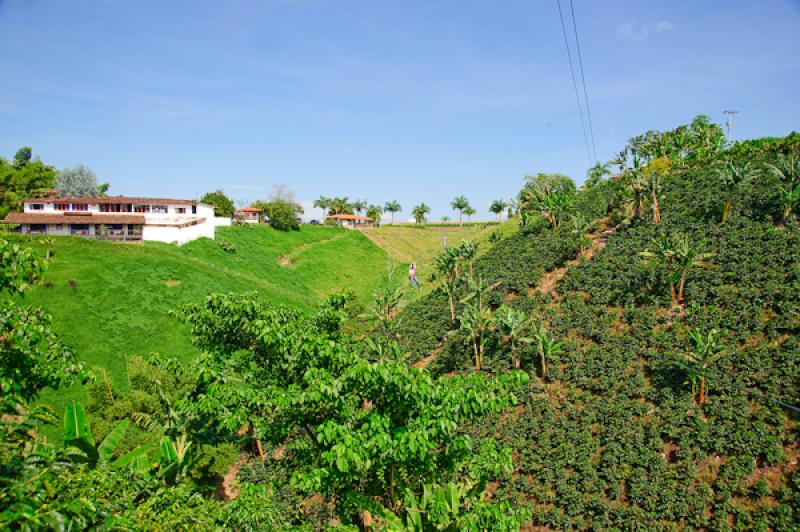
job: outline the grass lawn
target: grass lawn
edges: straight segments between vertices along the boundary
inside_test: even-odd
[[[463,240],[479,242],[479,253],[485,252],[491,245],[489,240],[492,233],[497,232],[504,237],[510,235],[518,229],[515,221],[485,226],[477,224],[465,225],[461,227],[455,224],[449,225],[418,226],[410,225],[385,225],[378,227],[367,228],[362,230],[371,240],[384,249],[396,262],[396,270],[394,276],[405,282],[407,278],[407,269],[411,261],[417,262],[418,276],[422,284],[422,292],[425,293],[433,289],[434,284],[426,281],[430,274],[434,272],[433,259],[445,245],[456,245]]]
[[[385,252],[359,232],[327,227],[303,226],[300,231],[280,232],[265,226],[244,226],[218,228],[216,240],[200,239],[180,247],[159,243],[129,244],[60,237],[54,239],[53,259],[45,277],[45,283],[28,293],[20,303],[42,307],[52,315],[54,332],[88,364],[105,369],[117,389],[125,389],[127,382],[126,359],[156,351],[185,361],[197,353],[190,341],[188,327],[169,316],[169,311],[187,303],[199,301],[212,292],[236,292],[257,291],[272,301],[311,310],[323,297],[347,287],[351,288],[362,302],[368,301],[374,290],[387,284]],[[60,412],[68,401],[83,398],[82,388],[74,388],[46,394],[43,399]],[[10,234],[8,238],[28,243],[43,254],[44,246],[35,239]],[[226,240],[235,246],[235,253],[225,252],[219,244]]]

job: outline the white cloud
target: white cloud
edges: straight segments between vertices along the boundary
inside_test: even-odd
[[[634,19],[629,22],[623,23],[617,27],[617,36],[620,38],[629,42],[640,42],[645,40],[655,33],[660,33],[674,29],[674,25],[667,21],[659,21],[654,24],[649,23],[643,24]]]

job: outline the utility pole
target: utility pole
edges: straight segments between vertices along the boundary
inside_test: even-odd
[[[722,112],[726,115],[726,119],[727,137],[729,142],[731,139],[731,132],[733,117],[734,114],[738,114],[740,112],[737,110],[726,110]]]

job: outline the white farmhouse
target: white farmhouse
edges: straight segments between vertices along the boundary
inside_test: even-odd
[[[23,212],[10,212],[2,222],[6,224],[19,224],[21,233],[60,236],[72,236],[123,241],[140,241],[145,240],[181,244],[203,237],[214,239],[216,226],[232,224],[230,218],[215,217],[213,206],[190,200],[111,196],[103,197],[25,198]]]

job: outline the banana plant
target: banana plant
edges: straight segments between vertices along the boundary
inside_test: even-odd
[[[738,187],[756,173],[753,165],[749,162],[745,162],[741,164],[729,160],[726,161],[718,172],[718,176],[720,183],[720,187],[725,195],[725,202],[720,223],[725,224],[729,218],[733,213],[735,207],[734,202],[735,194]]]
[[[715,328],[705,334],[697,330],[693,330],[689,332],[689,337],[692,343],[692,350],[683,354],[683,358],[690,365],[690,377],[695,379],[699,376],[700,383],[698,396],[695,398],[695,390],[693,385],[693,400],[695,400],[696,404],[703,405],[707,402],[706,379],[706,374],[710,366],[715,363],[727,354],[725,347],[720,341],[720,336],[724,336],[728,331],[720,331]]]
[[[800,159],[791,154],[789,155],[780,155],[774,163],[767,164],[767,168],[772,175],[778,180],[778,188],[780,192],[784,209],[783,213],[782,222],[784,224],[788,222],[800,202]]]
[[[563,349],[563,343],[558,341],[551,337],[544,323],[539,323],[534,330],[533,337],[536,343],[538,352],[540,357],[541,373],[540,375],[542,380],[546,380],[547,376],[547,361],[554,355],[560,353]]]
[[[503,336],[504,343],[510,347],[513,364],[515,369],[520,369],[520,358],[518,354],[518,348],[520,343],[530,343],[534,340],[524,336],[523,331],[529,325],[530,320],[526,313],[520,310],[504,305],[495,314],[495,323],[497,328]]]
[[[73,454],[75,461],[86,462],[93,468],[101,464],[111,464],[115,450],[123,438],[127,429],[130,424],[130,420],[126,419],[119,422],[98,446],[93,436],[88,419],[82,404],[78,402],[73,402],[66,406],[64,417],[64,447],[78,449],[83,454]]]

